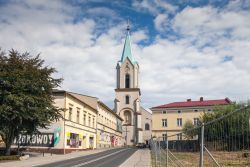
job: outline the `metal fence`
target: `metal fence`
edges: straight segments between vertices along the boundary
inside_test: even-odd
[[[223,167],[250,167],[250,106],[248,105],[241,108],[220,116],[213,120],[205,123],[202,123],[194,128],[186,130],[176,134],[168,135],[167,134],[163,141],[163,137],[151,139],[150,143],[151,149],[151,161],[153,167]],[[172,139],[177,136],[182,136],[182,140],[174,140]]]

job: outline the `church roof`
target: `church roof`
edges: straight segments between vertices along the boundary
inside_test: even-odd
[[[202,96],[201,99],[198,101],[191,101],[191,99],[186,100],[188,101],[182,102],[175,102],[171,103],[158,106],[153,107],[150,109],[163,108],[171,108],[188,107],[194,107],[207,106],[224,105],[228,105],[232,103],[230,99],[229,98],[214,100],[203,100]]]
[[[127,33],[123,49],[122,56],[120,62],[123,63],[126,59],[127,58],[132,62],[130,63],[136,64],[137,64],[137,63],[134,58],[132,53],[131,42],[129,30],[129,26],[127,29]]]

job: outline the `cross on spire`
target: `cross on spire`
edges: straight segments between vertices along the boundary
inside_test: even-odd
[[[129,31],[130,30],[129,19],[127,21],[127,26],[126,30]]]

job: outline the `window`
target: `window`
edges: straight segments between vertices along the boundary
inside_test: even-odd
[[[167,127],[167,119],[162,119],[162,127]]]
[[[177,118],[177,126],[180,127],[182,126],[182,118]]]
[[[86,114],[84,114],[83,117],[83,124],[86,125]]]
[[[210,109],[208,109],[208,111],[213,111]]]
[[[79,148],[77,147],[81,146],[81,141],[79,139],[79,134],[71,133],[70,132],[67,140],[67,145],[71,147],[72,148]]]
[[[80,113],[79,109],[77,112],[76,122],[79,123]]]
[[[182,140],[182,134],[177,134],[177,140]]]
[[[68,120],[71,121],[72,121],[72,110],[73,110],[70,106],[69,108],[69,115]]]
[[[181,110],[176,111],[179,113],[181,113]]]
[[[198,112],[197,108],[196,110],[195,108],[194,112]]]
[[[95,118],[93,118],[93,127],[95,127]]]
[[[147,122],[145,125],[145,130],[150,130],[150,126]]]
[[[125,124],[131,124],[131,115],[130,111],[125,110],[127,111],[124,112]]]
[[[194,118],[193,121],[194,125],[197,126],[199,125],[199,118]]]
[[[128,74],[126,74],[125,79],[125,88],[130,88],[130,75]]]
[[[129,96],[127,94],[125,98],[125,103],[128,104],[129,104]]]
[[[88,126],[91,126],[91,117],[89,117],[88,122]]]
[[[167,140],[167,134],[162,134],[162,136],[163,140]]]
[[[164,111],[161,112],[164,114],[166,114],[167,113],[165,109]]]

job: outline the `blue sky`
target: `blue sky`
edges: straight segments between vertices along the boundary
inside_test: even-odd
[[[0,0],[0,47],[7,51],[12,48],[16,49],[22,52],[27,51],[34,55],[41,53],[41,57],[46,60],[47,65],[55,67],[58,71],[55,77],[63,77],[64,81],[61,88],[66,90],[98,97],[112,108],[113,106],[115,82],[115,66],[121,55],[125,36],[126,20],[130,19],[133,54],[140,66],[140,83],[142,95],[141,104],[146,107],[150,107],[175,101],[183,101],[189,98],[197,101],[201,95],[206,99],[219,99],[227,97],[233,100],[240,101],[249,99],[250,67],[249,55],[250,51],[250,1],[244,0],[219,1],[213,0],[200,1],[194,0],[148,0],[114,1],[94,0],[54,1],[46,0],[42,1],[26,0],[5,1]]]

